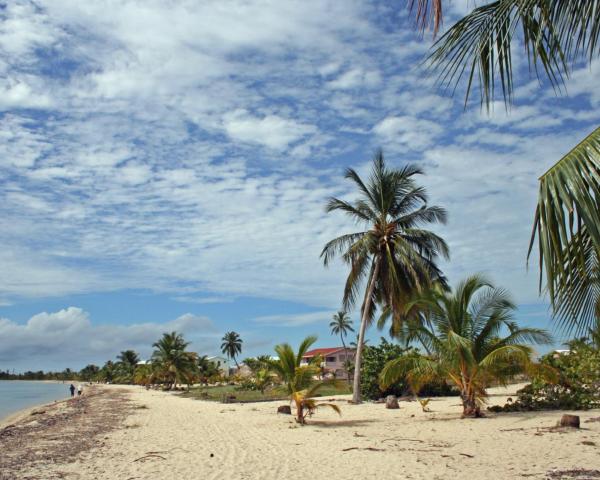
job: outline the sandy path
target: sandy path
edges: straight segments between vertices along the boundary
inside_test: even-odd
[[[135,404],[147,407],[135,410],[125,422],[127,427],[107,434],[104,446],[83,454],[76,463],[59,467],[70,478],[93,479],[303,479],[319,477],[333,479],[364,478],[432,479],[466,478],[470,479],[547,478],[547,472],[580,468],[600,470],[600,422],[582,423],[582,430],[563,433],[544,430],[555,425],[563,412],[504,414],[483,419],[459,420],[458,398],[433,399],[430,404],[433,413],[423,413],[416,402],[402,402],[400,410],[387,410],[379,404],[348,405],[341,399],[342,418],[328,410],[321,411],[304,427],[297,426],[291,417],[275,414],[277,403],[243,404],[218,404],[177,397],[171,394],[131,388],[131,397]],[[583,421],[600,415],[600,411],[578,412]],[[492,403],[503,403],[503,396],[492,397]]]

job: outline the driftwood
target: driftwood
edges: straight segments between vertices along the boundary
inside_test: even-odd
[[[360,450],[377,451],[385,451],[385,449],[383,449],[372,447],[350,447],[348,448],[342,449],[342,451]]]

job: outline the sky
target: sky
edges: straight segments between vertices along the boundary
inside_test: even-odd
[[[539,297],[537,262],[525,266],[539,176],[596,126],[600,119],[597,65],[574,69],[566,91],[558,96],[531,73],[520,49],[514,50],[516,76],[515,104],[508,112],[499,98],[488,115],[475,99],[465,107],[462,89],[453,96],[436,88],[420,66],[432,43],[431,32],[420,36],[402,2],[369,1],[285,0],[126,1],[15,0],[0,3],[0,266],[0,370],[79,368],[112,359],[123,349],[133,348],[146,358],[162,332],[178,330],[200,354],[218,354],[223,333],[235,329],[244,340],[242,357],[271,352],[274,345],[286,341],[296,345],[306,334],[318,334],[318,346],[337,346],[340,342],[329,334],[328,322],[340,306],[346,267],[339,262],[325,269],[318,255],[327,241],[356,227],[343,214],[325,214],[324,205],[330,195],[352,200],[356,194],[342,173],[350,166],[365,174],[375,150],[381,146],[390,167],[414,163],[426,171],[419,181],[428,188],[431,203],[448,209],[449,223],[434,228],[450,245],[451,260],[440,264],[452,284],[477,271],[510,290],[519,306],[517,317],[524,324],[552,329],[546,300]],[[453,1],[446,10],[445,28],[473,6],[473,1]],[[374,327],[368,334],[373,344],[382,335]]]

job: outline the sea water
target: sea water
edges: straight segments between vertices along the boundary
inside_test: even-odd
[[[50,403],[56,400],[62,400],[70,396],[69,387],[71,382],[62,383],[44,382],[40,381],[4,380],[0,380],[0,420],[20,410],[36,406],[37,405]]]

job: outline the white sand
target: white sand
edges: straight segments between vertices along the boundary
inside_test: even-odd
[[[87,453],[74,464],[48,467],[84,479],[310,479],[314,478],[345,479],[379,478],[384,479],[469,479],[544,478],[548,471],[580,468],[600,469],[600,422],[582,423],[582,429],[562,433],[543,429],[554,426],[564,412],[522,413],[491,415],[484,419],[460,419],[459,398],[433,399],[429,405],[433,413],[423,413],[417,402],[401,402],[400,410],[386,410],[382,404],[349,405],[338,396],[342,411],[341,419],[332,411],[322,409],[303,427],[296,425],[292,417],[275,413],[278,402],[227,405],[182,398],[171,394],[130,387],[134,402],[149,408],[136,410],[126,421],[127,427],[109,434],[103,446]],[[513,394],[516,387],[507,390],[496,389],[490,399],[491,404],[503,404],[507,394]],[[600,411],[578,412],[583,420],[600,416]],[[158,452],[153,456],[135,461],[149,452]],[[583,445],[584,440],[596,445]]]

